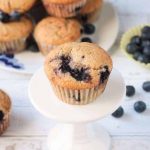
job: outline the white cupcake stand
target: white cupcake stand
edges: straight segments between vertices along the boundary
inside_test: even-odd
[[[45,116],[58,122],[55,128],[50,131],[48,138],[48,142],[49,150],[111,150],[111,138],[106,130],[99,126],[99,127],[95,128],[92,126],[92,122],[100,119],[110,114],[118,108],[123,100],[125,95],[125,84],[123,79],[120,73],[115,69],[113,69],[106,88],[104,94],[98,97],[96,101],[88,105],[80,106],[69,105],[62,102],[54,95],[53,91],[50,86],[48,79],[44,73],[43,69],[40,69],[32,78],[29,85],[29,96],[34,107]]]

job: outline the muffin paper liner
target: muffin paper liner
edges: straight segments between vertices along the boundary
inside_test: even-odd
[[[46,9],[49,14],[52,15],[59,17],[71,17],[75,16],[79,13],[80,9],[81,8],[86,4],[87,0],[80,0],[80,1],[70,4],[61,4],[47,3],[49,4],[44,3]]]
[[[99,88],[97,87],[87,89],[77,90],[68,89],[63,87],[61,87],[57,85],[54,85],[51,81],[51,84],[57,97],[62,101],[69,104],[76,105],[85,105],[94,101],[95,101],[95,100],[99,95],[103,93],[104,90],[106,85],[103,86]]]
[[[150,69],[150,63],[146,64],[144,63],[139,62],[141,61],[136,61],[131,54],[127,53],[126,48],[126,47],[130,42],[131,38],[136,35],[141,35],[141,29],[145,26],[150,26],[150,24],[142,24],[144,25],[140,25],[136,27],[132,28],[123,35],[120,43],[120,47],[122,51],[129,59],[134,61],[135,62],[136,62],[142,66],[147,68]]]
[[[18,53],[24,50],[26,46],[26,38],[23,38],[21,39],[8,42],[0,42],[0,53],[9,53],[7,54],[11,53],[10,54]]]
[[[9,115],[10,114],[6,115],[4,120],[2,121],[0,121],[0,134],[1,136],[8,127],[9,125],[9,117],[10,119]]]

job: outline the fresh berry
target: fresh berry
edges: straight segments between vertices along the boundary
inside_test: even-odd
[[[85,37],[81,39],[81,42],[87,42],[92,43],[92,41],[89,37]]]
[[[149,32],[145,32],[141,34],[141,38],[144,40],[150,40],[150,33]]]
[[[143,54],[142,54],[138,56],[137,60],[141,62],[141,63],[145,63],[146,64],[150,62],[150,57],[147,56]]]
[[[150,46],[150,40],[142,40],[142,43],[141,44],[143,48],[149,46]]]
[[[136,51],[140,51],[141,49],[139,46],[133,43],[130,43],[126,46],[128,47],[126,48],[128,53],[130,54],[134,54]]]
[[[135,90],[134,86],[129,85],[127,86],[126,87],[126,96],[130,97],[134,95],[135,94]]]
[[[4,118],[4,114],[3,111],[0,110],[0,120],[1,122]]]
[[[145,111],[146,109],[146,105],[143,101],[139,101],[134,104],[134,108],[136,112],[141,113]]]
[[[147,47],[144,47],[143,53],[148,56],[150,56],[150,46],[145,46]]]
[[[119,107],[113,114],[112,112],[112,116],[116,118],[118,118],[122,117],[124,113],[124,109],[121,107]]]
[[[142,29],[142,33],[150,33],[150,26],[146,26]]]
[[[21,13],[20,13],[16,11],[15,11],[10,14],[10,18],[12,21],[16,21],[20,20],[21,16],[22,16]]]
[[[8,23],[10,21],[10,17],[9,14],[5,13],[1,11],[0,12],[0,21],[4,23]]]
[[[140,52],[136,52],[133,54],[133,58],[136,60],[138,60],[138,58],[143,54]]]
[[[150,81],[147,81],[143,83],[143,90],[147,92],[150,92]]]
[[[141,37],[139,36],[135,36],[131,38],[131,43],[133,43],[139,45],[141,44]]]
[[[5,54],[6,57],[12,59],[14,58],[14,54]]]
[[[91,24],[86,24],[84,25],[83,26],[85,35],[86,34],[93,34],[95,31],[95,26]]]

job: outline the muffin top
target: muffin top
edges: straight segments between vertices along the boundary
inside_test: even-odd
[[[103,0],[88,0],[85,6],[81,9],[80,14],[84,14],[91,13],[96,10],[98,9],[102,6],[103,2]]]
[[[5,116],[6,115],[10,112],[11,106],[11,102],[9,97],[4,91],[0,90],[0,121],[3,120],[3,119]]]
[[[81,43],[74,42],[72,43],[67,43],[59,46],[51,51],[50,52],[46,59],[45,64],[45,71],[49,80],[53,82],[53,83],[62,87],[74,89],[81,89],[90,88],[101,85],[102,84],[106,82],[112,69],[112,61],[109,55],[101,48],[98,45],[90,43],[83,42]]]
[[[23,13],[29,10],[33,5],[36,0],[0,0],[0,10],[7,13],[11,13],[11,12],[15,11]]]
[[[45,2],[49,3],[62,4],[66,4],[77,3],[83,0],[42,0]]]
[[[42,20],[36,27],[36,28],[34,32],[34,36],[37,42],[39,42],[48,45],[50,44],[55,45],[59,45],[68,42],[72,42],[76,40],[80,37],[80,25],[76,20],[70,19],[67,20],[62,18],[51,17],[47,17],[47,18]]]
[[[6,42],[12,40],[17,40],[21,38],[23,38],[29,35],[32,31],[33,27],[32,23],[28,18],[24,17],[22,17],[19,21],[15,21],[7,23],[4,23],[0,22],[0,42]]]

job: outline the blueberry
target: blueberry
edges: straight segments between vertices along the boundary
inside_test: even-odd
[[[147,81],[143,83],[143,90],[147,92],[150,92],[150,81]]]
[[[1,122],[4,118],[4,114],[3,111],[0,110],[0,120]]]
[[[85,35],[86,34],[93,34],[95,31],[95,26],[91,24],[86,24],[84,25],[83,26]]]
[[[141,113],[145,111],[146,109],[146,105],[143,101],[139,101],[135,103],[134,106],[134,110],[139,113]]]
[[[129,43],[126,48],[128,53],[130,54],[134,54],[136,51],[140,51],[141,49],[139,46],[133,43]]]
[[[14,58],[14,54],[5,54],[6,57],[12,59]]]
[[[126,96],[130,97],[134,95],[135,94],[135,90],[134,86],[129,85],[127,86],[126,87]]]
[[[145,26],[144,28],[143,26],[142,33],[150,33],[150,26]]]
[[[139,45],[141,44],[141,37],[139,36],[135,36],[131,38],[131,43],[133,43]]]
[[[92,43],[92,41],[89,37],[85,37],[81,39],[81,42],[87,42]]]
[[[142,40],[142,43],[141,44],[143,48],[147,46],[150,46],[150,40]]]
[[[136,52],[133,54],[133,58],[136,60],[138,60],[139,56],[143,54],[140,52]]]
[[[10,21],[10,17],[9,14],[8,14],[4,12],[0,11],[0,21],[4,23],[8,23]]]
[[[147,47],[144,47],[143,53],[148,56],[150,56],[150,46],[145,46]]]
[[[143,54],[142,54],[138,56],[137,60],[141,62],[146,64],[150,62],[150,57],[147,56]]]
[[[124,109],[121,107],[119,107],[113,114],[112,112],[112,116],[116,118],[118,118],[122,117],[124,113]]]
[[[19,21],[22,15],[20,15],[22,14],[16,11],[12,12],[10,15],[10,19],[13,21]]]
[[[144,40],[150,40],[150,33],[146,32],[145,32],[141,34],[141,38]]]

